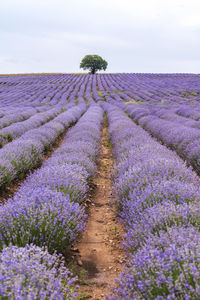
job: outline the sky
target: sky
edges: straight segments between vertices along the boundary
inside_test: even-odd
[[[157,73],[200,73],[200,0],[194,0],[72,0],[2,0],[0,6],[0,74],[17,73],[41,73],[54,72],[63,73],[86,72],[79,68],[81,60],[86,54],[98,54],[109,63],[106,72]]]

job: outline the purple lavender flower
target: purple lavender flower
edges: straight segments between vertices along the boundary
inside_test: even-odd
[[[85,216],[82,208],[76,203],[71,202],[69,195],[65,195],[62,193],[53,191],[48,188],[43,187],[29,188],[27,187],[20,190],[17,194],[4,205],[0,206],[0,236],[1,246],[11,244],[21,246],[32,243],[39,246],[45,245],[51,253],[55,251],[64,252],[66,248],[77,236],[84,228],[84,220]]]
[[[41,158],[46,147],[49,147],[56,139],[65,128],[69,127],[72,122],[76,121],[86,109],[86,105],[79,105],[81,106],[74,107],[56,117],[55,119],[36,129],[32,129],[24,134],[19,138],[13,141],[0,150],[0,163],[3,159],[4,163],[0,164],[0,186],[8,184],[18,176],[22,175],[29,170],[37,166],[41,160]]]
[[[115,292],[118,295],[110,298],[111,299],[178,299],[184,299],[189,296],[192,299],[196,299],[200,297],[200,291],[199,287],[200,281],[200,235],[199,231],[192,227],[186,228],[178,228],[170,228],[167,233],[161,231],[159,237],[155,236],[148,239],[143,247],[135,254],[130,258],[128,268],[121,275],[118,281],[119,286]]]
[[[64,260],[60,255],[54,254],[50,255],[45,248],[41,248],[34,245],[27,245],[23,248],[21,247],[11,246],[4,248],[0,255],[0,297],[3,299],[50,299],[75,299],[77,295],[74,291],[74,287],[75,279],[73,279],[71,273],[64,265]]]
[[[104,103],[102,105],[107,112],[110,125],[109,130],[111,141],[114,147],[115,161],[114,173],[115,177],[115,185],[118,197],[119,216],[123,219],[127,229],[124,244],[128,260],[126,269],[118,281],[118,288],[114,290],[114,295],[109,299],[168,299],[194,297],[199,297],[200,271],[199,243],[200,239],[199,232],[199,217],[198,200],[200,199],[199,180],[194,172],[186,167],[185,163],[173,152],[161,145],[135,124],[119,109],[112,105]]]

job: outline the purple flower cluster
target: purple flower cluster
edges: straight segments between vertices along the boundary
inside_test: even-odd
[[[31,129],[39,127],[48,122],[62,112],[68,108],[70,108],[70,105],[69,105],[63,109],[63,107],[62,106],[58,106],[51,109],[47,111],[37,113],[28,119],[24,121],[14,123],[7,127],[0,130],[0,145],[1,147],[10,141],[19,137]]]
[[[39,104],[44,107],[59,104],[76,103],[74,102],[81,98],[89,102],[92,99],[96,101],[102,100],[102,96],[107,102],[121,105],[129,103],[146,104],[152,107],[156,105],[160,106],[175,105],[187,106],[189,110],[193,110],[193,114],[194,119],[199,118],[200,112],[198,108],[199,104],[199,74],[127,74],[98,74],[94,76],[83,74],[64,74],[17,76],[1,76],[0,85],[0,103],[3,106],[2,115],[6,106],[10,111],[14,105],[18,107],[33,106],[38,108]],[[187,111],[181,110],[176,113],[187,115]]]
[[[44,245],[48,247],[49,252],[53,253],[56,250],[60,252],[65,252],[66,246],[70,244],[84,228],[84,210],[76,203],[72,203],[69,195],[65,195],[60,192],[52,191],[49,187],[27,188],[22,187],[20,191],[15,195],[13,199],[9,199],[5,205],[0,206],[0,249],[5,245],[7,246],[11,244],[23,247],[27,244],[32,243],[39,246],[43,246]]]
[[[76,293],[74,289],[74,279],[72,279],[71,274],[65,267],[62,257],[56,254],[49,254],[47,250],[33,245],[28,245],[23,248],[14,246],[10,246],[4,249],[0,254],[0,299],[39,299],[43,300],[48,299],[52,300],[56,299],[60,300],[65,299],[72,299],[76,298]]]
[[[70,74],[15,76],[0,76],[0,145],[5,147],[0,150],[0,189],[41,162],[43,152],[52,145],[61,132],[77,121],[86,109],[86,102],[89,108],[87,112],[72,129],[68,131],[65,142],[43,165],[41,169],[30,175],[13,198],[0,208],[0,247],[3,251],[0,260],[0,297],[20,299],[71,299],[71,280],[65,271],[59,268],[60,264],[52,263],[56,269],[49,267],[54,260],[44,249],[26,245],[32,243],[38,246],[46,246],[52,254],[55,250],[62,252],[76,237],[79,232],[84,229],[84,212],[80,205],[88,192],[88,182],[97,170],[96,161],[98,155],[103,111],[93,102],[104,101],[103,106],[108,113],[109,127],[115,157],[114,182],[118,197],[119,213],[127,228],[127,234],[124,244],[128,257],[128,266],[119,280],[118,295],[112,299],[200,299],[199,249],[200,239],[199,233],[200,213],[198,202],[200,198],[199,180],[192,170],[187,168],[177,155],[152,139],[149,134],[130,120],[117,106],[124,110],[140,125],[163,143],[174,150],[199,172],[200,168],[199,147],[200,111],[199,102],[200,98],[199,75],[191,74],[131,74],[99,74],[95,76]],[[44,262],[43,266],[38,265],[37,257]]]
[[[29,108],[25,108],[22,110],[21,108],[17,109],[13,112],[7,114],[0,119],[0,128],[6,127],[13,123],[23,121],[30,118],[31,117],[37,113],[37,110],[33,107],[27,107]]]
[[[77,202],[82,202],[85,197],[88,190],[88,179],[93,175],[96,170],[96,160],[98,155],[102,121],[103,121],[103,111],[101,107],[95,104],[91,106],[74,127],[68,131],[65,142],[61,146],[53,155],[50,159],[46,161],[44,166],[28,177],[15,195],[13,199],[9,199],[5,205],[0,206],[0,247],[11,244],[21,246],[32,243],[39,246],[46,245],[51,253],[55,250],[60,252],[64,252],[67,246],[76,238],[78,233],[84,229],[84,214],[83,210]],[[73,160],[69,160],[69,153],[74,153]],[[82,153],[87,158],[85,162],[81,161]],[[89,167],[85,166],[89,160]],[[74,142],[78,139],[78,145]]]
[[[32,188],[43,187],[47,186],[54,190],[63,192],[69,195],[73,202],[81,202],[85,197],[88,187],[88,181],[92,175],[94,175],[97,169],[96,162],[99,151],[99,144],[101,132],[101,128],[103,117],[103,112],[102,108],[95,104],[96,105],[91,105],[87,112],[82,116],[75,126],[68,131],[64,142],[44,164],[43,167],[27,178],[23,185],[23,189]]]
[[[2,253],[7,259],[5,262],[0,260],[0,273],[2,264],[2,273],[6,265],[10,267],[0,277],[0,296],[5,297],[13,297],[21,299],[71,299],[77,295],[74,292],[73,283],[69,271],[65,269],[63,264],[55,254],[51,255],[45,250],[37,247],[46,247],[51,254],[56,250],[61,253],[65,252],[66,248],[77,236],[85,227],[84,220],[86,216],[83,209],[78,202],[83,201],[88,189],[88,181],[92,175],[96,173],[96,162],[99,151],[99,147],[103,117],[103,111],[101,107],[95,104],[90,106],[87,111],[80,119],[77,124],[68,131],[65,141],[61,146],[45,164],[41,169],[30,175],[15,195],[13,199],[9,199],[5,205],[0,206],[0,248],[3,252]],[[68,156],[72,154],[73,160]],[[85,160],[82,159],[82,153]]]
[[[198,120],[196,121],[200,120],[200,110],[199,106],[194,106],[196,107],[192,106],[186,105],[181,105],[181,107],[180,105],[176,111],[176,115],[177,114],[183,117],[191,119]]]
[[[65,112],[62,113],[51,121],[43,125],[38,128],[34,129],[28,131],[19,138],[13,141],[0,150],[0,188],[10,183],[14,179],[18,176],[20,176],[32,168],[36,167],[38,165],[45,150],[47,148],[54,143],[56,139],[63,131],[80,118],[80,117],[86,109],[86,104],[80,104],[77,106],[73,107]]]
[[[155,113],[146,115],[137,113],[141,110],[131,108],[131,104],[126,110],[133,119],[135,121],[146,130],[151,133],[154,137],[158,139],[167,146],[176,151],[178,155],[188,162],[195,170],[199,175],[200,171],[200,144],[199,146],[200,132],[199,130],[200,126],[200,122],[189,119],[184,118],[180,120],[181,117],[174,117],[175,113],[167,113],[166,110],[161,114],[163,115],[156,116]]]
[[[103,112],[102,108],[95,104],[95,105],[91,104],[87,112],[85,113],[74,127],[68,131],[65,142],[58,148],[50,159],[44,164],[45,166],[52,165],[52,166],[64,164],[68,164],[71,166],[77,165],[84,168],[88,173],[89,177],[95,174],[97,170],[96,162],[99,152],[99,143],[101,134],[101,130],[103,118]]]
[[[199,180],[193,171],[187,168],[183,161],[173,152],[153,139],[141,128],[136,125],[116,106],[102,103],[103,107],[107,111],[109,124],[109,131],[116,161],[114,169],[115,179],[114,184],[117,192],[119,213],[127,228],[124,245],[127,252],[128,260],[127,268],[118,280],[118,288],[114,291],[116,295],[110,299],[181,299],[198,298],[200,294],[200,258],[199,254],[200,244],[199,228],[200,224],[200,211],[198,202],[200,198]]]
[[[181,227],[173,227],[168,229],[168,233],[161,231],[159,237],[156,236],[148,238],[144,246],[139,249],[136,254],[131,256],[128,270],[123,274],[119,280],[118,296],[111,297],[114,299],[157,299],[161,300],[180,299],[199,299],[200,295],[200,232],[195,228],[191,227],[187,228]]]

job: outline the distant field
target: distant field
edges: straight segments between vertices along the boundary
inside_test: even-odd
[[[0,271],[2,278],[0,297],[14,298],[19,294],[22,300],[27,295],[36,299],[49,299],[53,292],[55,299],[86,299],[87,294],[94,298],[110,294],[109,299],[200,299],[200,293],[200,151],[200,74],[155,74],[117,73],[92,75],[84,74],[22,74],[0,75],[0,199],[2,203],[0,207]],[[77,284],[71,278],[75,274],[79,276],[80,292],[83,296],[78,298],[73,287]],[[62,254],[66,262],[60,265],[60,259],[55,252]],[[82,232],[86,232],[87,242],[79,237]],[[121,271],[122,275],[116,285],[114,281]],[[120,223],[117,215],[123,223],[123,231]],[[69,254],[71,247],[75,254]],[[125,229],[125,237],[121,234]],[[101,279],[103,285],[97,283]],[[98,228],[96,234],[93,228]],[[1,262],[5,258],[5,264]]]
[[[59,103],[59,98],[67,90],[66,105],[69,101],[71,96],[76,98],[81,97],[87,101],[92,98],[95,102],[102,98],[98,96],[102,94],[106,101],[128,102],[157,103],[165,104],[170,103],[179,104],[194,104],[198,103],[200,94],[199,89],[199,85],[200,75],[190,74],[106,74],[101,74],[93,76],[86,74],[42,74],[17,74],[1,75],[1,86],[0,90],[2,94],[0,100],[2,104],[4,104],[4,100],[3,96],[12,92],[6,88],[13,86],[17,87],[16,92],[15,90],[16,97],[18,92],[25,96],[26,98],[27,105],[29,101],[33,104],[33,100],[28,98],[27,94],[33,92],[40,96],[38,103],[39,105],[43,102],[41,97],[48,97],[49,91],[53,94],[48,102],[50,104]],[[45,92],[42,88],[45,83],[46,87]],[[55,92],[52,87],[49,85],[54,84]],[[54,98],[58,99],[58,100],[51,102]]]

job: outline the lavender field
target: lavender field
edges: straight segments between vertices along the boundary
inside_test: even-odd
[[[200,75],[190,74],[159,74],[115,73],[91,75],[84,74],[26,75],[0,76],[0,275],[0,299],[107,299],[188,299],[200,299],[200,125]],[[94,178],[98,176],[101,157],[102,136],[106,128],[106,146],[112,155],[113,165],[112,170],[107,176],[112,179],[112,189],[115,199],[116,226],[122,226],[126,234],[119,237],[121,248],[126,257],[122,263],[123,271],[112,274],[113,264],[108,269],[107,277],[117,275],[116,284],[100,287],[107,292],[98,296],[80,295],[79,283],[70,264],[67,249],[73,246],[87,229],[90,216],[89,207],[93,205],[92,200],[94,193]]]

